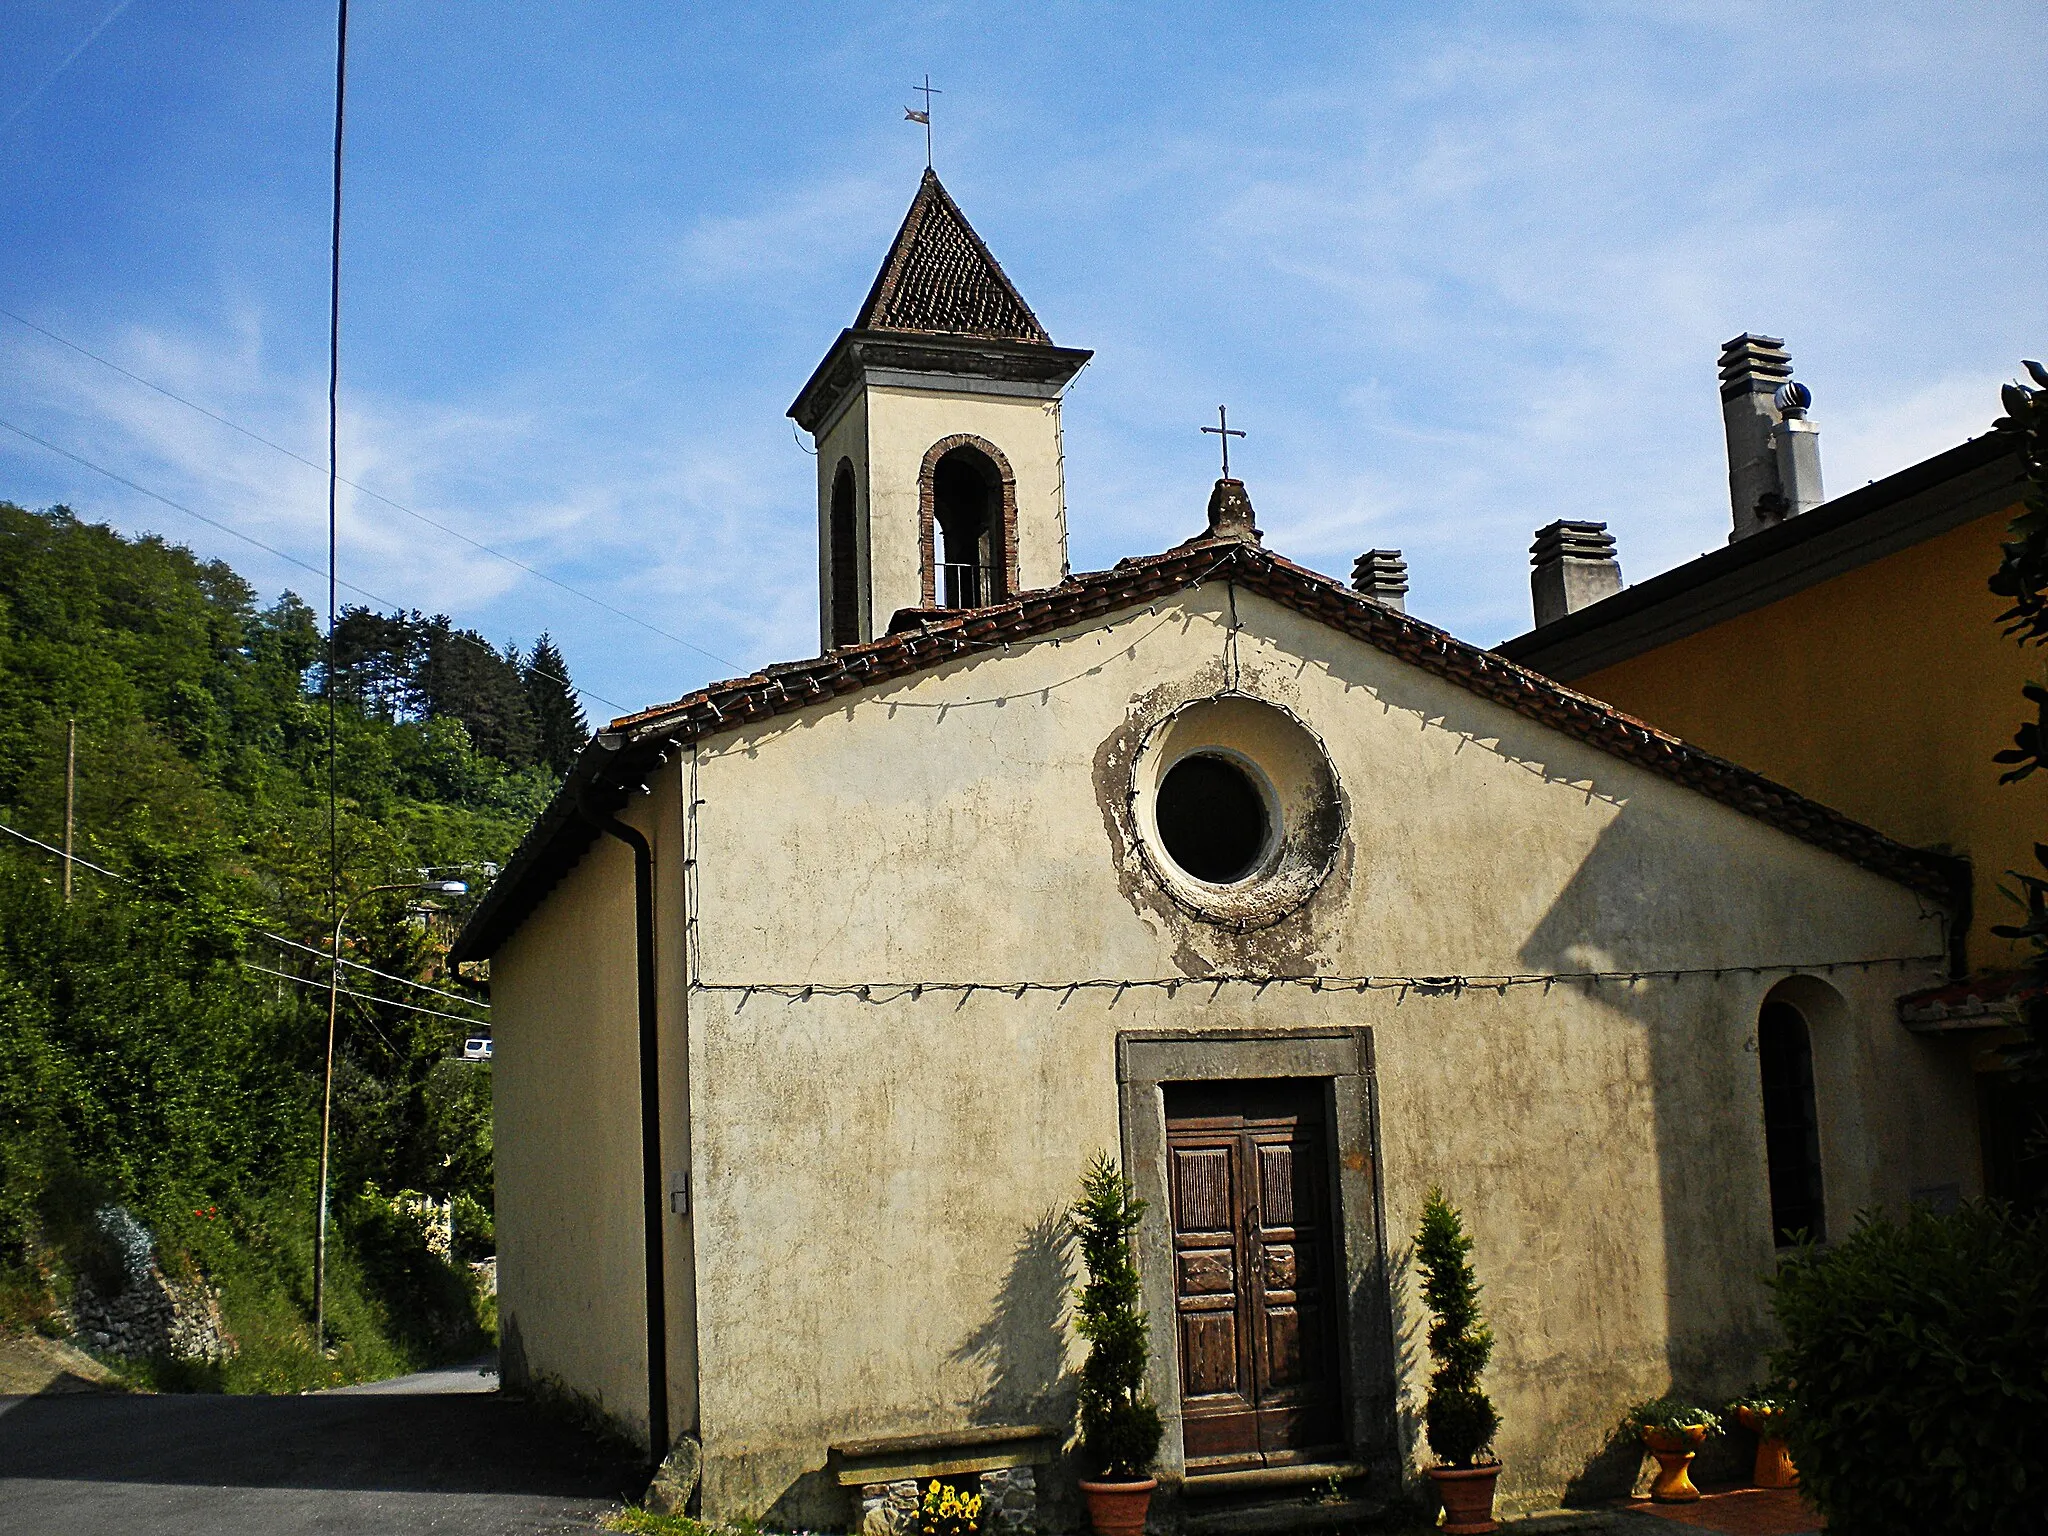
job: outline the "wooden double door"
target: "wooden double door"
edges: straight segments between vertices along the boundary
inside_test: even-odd
[[[1184,1451],[1190,1472],[1315,1459],[1342,1444],[1337,1223],[1331,1189],[1324,1083],[1318,1079],[1164,1085]]]

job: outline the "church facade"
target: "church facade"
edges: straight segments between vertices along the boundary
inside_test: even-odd
[[[456,955],[492,961],[503,1363],[507,1381],[579,1395],[651,1445],[696,1447],[704,1516],[893,1530],[891,1489],[913,1475],[979,1476],[1015,1524],[1073,1526],[1071,1256],[1060,1223],[1090,1156],[1108,1149],[1149,1202],[1138,1245],[1165,1438],[1156,1523],[1199,1528],[1205,1510],[1333,1482],[1363,1504],[1395,1494],[1422,1461],[1423,1319],[1406,1252],[1425,1191],[1435,1185],[1465,1211],[1494,1332],[1504,1502],[1535,1506],[1635,1471],[1610,1444],[1623,1405],[1667,1390],[1729,1394],[1759,1375],[1771,1332],[1764,1281],[1781,1241],[1976,1180],[1967,1057],[1898,1027],[1893,1000],[1947,976],[1958,869],[1267,550],[1243,485],[1221,480],[1185,544],[1093,574],[1067,570],[1058,394],[1088,354],[1057,347],[929,172],[871,295],[791,409],[819,443],[820,656],[700,690],[602,731],[470,922]]]

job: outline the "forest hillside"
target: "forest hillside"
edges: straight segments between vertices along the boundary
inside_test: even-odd
[[[288,591],[266,606],[233,568],[152,536],[128,538],[60,507],[38,512],[0,501],[0,1138],[0,1327],[34,1327],[108,1351],[92,1328],[109,1329],[124,1372],[155,1384],[279,1390],[397,1371],[478,1346],[493,1324],[485,1257],[492,1252],[489,1063],[465,1059],[464,1040],[488,1035],[488,1010],[443,959],[469,897],[370,888],[430,878],[482,886],[542,807],[587,734],[563,658],[548,637],[502,648],[438,615],[347,610],[336,630],[335,730],[341,894],[350,903],[337,1041],[326,1353],[312,1339],[311,1275],[330,935],[327,704],[322,630],[311,607]],[[182,1345],[101,1322],[144,1291],[175,1299]],[[75,855],[69,900],[63,885],[68,761]]]

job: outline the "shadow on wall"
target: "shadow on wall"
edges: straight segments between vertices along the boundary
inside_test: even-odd
[[[1066,1369],[1067,1334],[1065,1321],[1075,1280],[1071,1241],[1064,1208],[1054,1206],[1026,1227],[1018,1240],[991,1315],[951,1353],[950,1362],[978,1367],[985,1373],[986,1385],[968,1415],[976,1425],[1041,1424],[1066,1428],[1075,1416],[1077,1377]]]
[[[1419,1362],[1423,1354],[1428,1321],[1427,1310],[1411,1305],[1410,1290],[1413,1271],[1413,1245],[1405,1240],[1388,1254],[1385,1293],[1393,1360],[1393,1383],[1427,1383]],[[1395,1436],[1396,1474],[1403,1482],[1412,1480],[1411,1469],[1420,1462],[1426,1449],[1422,1397],[1398,1385],[1390,1414]],[[1366,1293],[1380,1278],[1376,1275],[1364,1282],[1353,1299],[1352,1316],[1356,1321],[1370,1317],[1378,1298]],[[1368,1432],[1385,1433],[1376,1426],[1368,1426]]]
[[[981,1371],[986,1385],[965,1411],[973,1425],[1042,1424],[1066,1431],[1075,1421],[1077,1376],[1066,1369],[1066,1314],[1075,1278],[1065,1207],[1053,1207],[1023,1229],[989,1317],[948,1355],[949,1362]],[[795,1530],[843,1527],[856,1512],[828,1467],[806,1471],[788,1485],[762,1517],[764,1528]],[[1056,1483],[1040,1490],[1055,1517],[1072,1516]]]
[[[530,1385],[530,1367],[523,1341],[523,1337],[516,1313],[501,1318],[499,1351],[501,1390],[517,1393],[526,1391]]]
[[[1603,982],[1586,990],[1621,1026],[1637,1026],[1627,1041],[1585,1041],[1579,1071],[1613,1073],[1607,1093],[1646,1081],[1648,1127],[1657,1169],[1655,1229],[1631,1232],[1624,1190],[1613,1213],[1624,1230],[1597,1232],[1592,1256],[1603,1289],[1620,1298],[1633,1286],[1647,1303],[1664,1305],[1663,1354],[1624,1347],[1631,1330],[1626,1318],[1588,1317],[1589,1343],[1612,1367],[1585,1384],[1584,1420],[1555,1426],[1568,1503],[1627,1494],[1644,1462],[1636,1439],[1602,1422],[1632,1399],[1673,1392],[1714,1406],[1762,1375],[1775,1332],[1763,1280],[1773,1263],[1755,1024],[1768,977],[1732,976]],[[1623,804],[1519,953],[1528,971],[1622,970],[1708,963],[1700,942],[1670,949],[1656,939],[1673,921],[1668,851],[1686,830],[1636,803]],[[1756,915],[1755,932],[1787,935],[1779,953],[1752,954],[1763,939],[1737,939],[1738,952],[1711,958],[1786,963],[1825,957],[1801,953],[1799,912],[1773,913],[1766,904]],[[1626,1163],[1632,1132],[1629,1102],[1609,1097],[1606,1111],[1620,1132],[1607,1154]],[[1846,1005],[1818,979],[1802,976],[1794,989],[1816,1007],[1824,993],[1838,1015]],[[1789,900],[1746,883],[1754,901]]]

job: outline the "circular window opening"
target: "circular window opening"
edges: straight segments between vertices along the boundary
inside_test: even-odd
[[[1231,884],[1248,875],[1266,851],[1271,821],[1265,797],[1243,768],[1221,756],[1198,754],[1184,758],[1170,769],[1158,789],[1155,814],[1160,839],[1172,859],[1189,875],[1211,884]]]

